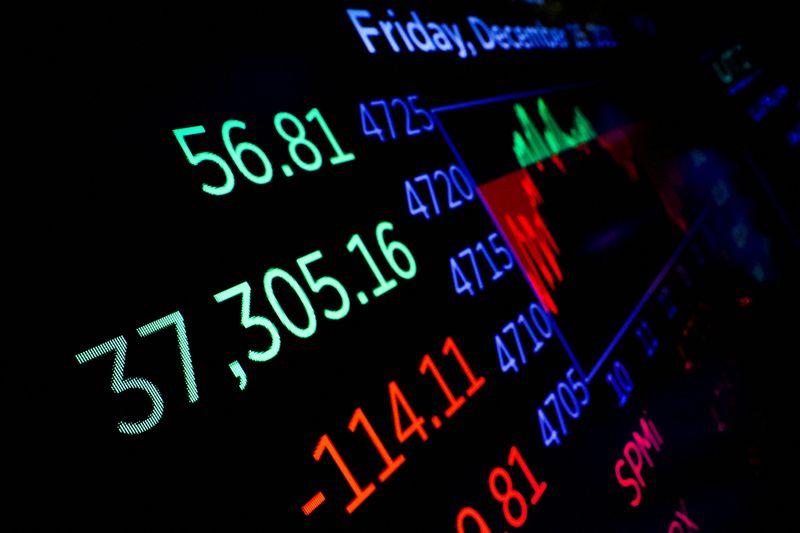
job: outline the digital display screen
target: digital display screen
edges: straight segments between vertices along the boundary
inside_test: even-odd
[[[19,129],[7,170],[14,194],[7,196],[12,327],[3,369],[5,428],[3,523],[7,530],[419,531],[488,532],[529,531],[753,531],[789,514],[797,472],[793,371],[798,264],[797,193],[800,104],[796,69],[776,55],[791,27],[777,12],[723,22],[718,7],[649,7],[627,2],[496,1],[492,2],[326,2],[320,5],[233,5],[93,10],[65,6],[29,17],[36,29],[17,47],[21,81],[7,111]]]

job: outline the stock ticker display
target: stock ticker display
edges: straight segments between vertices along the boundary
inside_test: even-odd
[[[787,26],[774,26],[766,46],[756,18],[724,23],[715,10],[661,12],[628,2],[543,2],[378,2],[177,8],[91,13],[72,7],[37,15],[37,36],[20,51],[27,87],[16,101],[26,170],[15,177],[31,189],[7,203],[35,201],[11,227],[9,264],[21,265],[9,291],[24,320],[11,322],[11,347],[4,358],[4,530],[425,531],[677,532],[761,530],[788,512],[797,488],[796,386],[797,194],[800,101],[796,73],[772,53]]]

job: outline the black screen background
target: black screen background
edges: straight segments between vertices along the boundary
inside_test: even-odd
[[[3,365],[8,447],[4,469],[11,496],[3,505],[9,529],[39,529],[50,526],[127,529],[254,529],[327,531],[452,530],[460,508],[477,508],[495,532],[509,528],[485,483],[490,469],[503,465],[512,443],[549,487],[522,530],[567,531],[648,531],[667,528],[681,497],[704,530],[748,530],[784,509],[785,488],[796,468],[796,440],[786,434],[793,408],[791,364],[795,245],[757,178],[764,175],[793,220],[797,203],[785,178],[796,173],[796,152],[778,150],[719,94],[702,55],[742,40],[771,76],[794,87],[796,75],[778,52],[790,49],[787,20],[768,9],[746,14],[676,6],[649,12],[639,6],[473,2],[454,5],[390,4],[400,14],[413,7],[430,20],[462,22],[468,14],[508,23],[528,17],[553,24],[598,21],[610,26],[623,44],[619,49],[484,53],[466,61],[449,54],[368,56],[344,12],[349,5],[133,9],[84,12],[70,7],[18,17],[28,32],[14,43],[10,130],[8,220],[9,347]],[[518,268],[475,298],[454,294],[447,259],[496,229],[478,200],[430,221],[408,215],[402,182],[456,160],[439,132],[382,144],[361,135],[358,102],[417,94],[428,109],[499,95],[581,83],[592,85],[544,96],[566,123],[575,104],[594,110],[609,102],[650,126],[652,151],[676,158],[697,147],[718,152],[727,163],[757,228],[770,237],[773,276],[767,284],[753,283],[719,241],[703,240],[711,266],[697,275],[702,282],[681,296],[680,321],[696,315],[696,330],[687,337],[668,324],[660,324],[664,357],[646,360],[632,338],[619,344],[636,389],[622,410],[602,371],[592,384],[592,400],[559,448],[543,447],[535,412],[571,363],[555,338],[518,374],[500,374],[491,337],[534,299]],[[544,187],[548,220],[563,238],[565,271],[571,260],[575,279],[564,286],[564,330],[586,371],[682,237],[664,215],[641,206],[656,205],[652,190],[623,199],[604,188],[576,189],[563,183]],[[268,267],[284,268],[300,280],[295,259],[319,248],[325,256],[316,269],[343,282],[351,297],[350,315],[338,322],[323,319],[321,310],[337,301],[324,291],[311,299],[320,321],[314,337],[300,340],[283,329],[280,355],[267,363],[247,362],[245,353],[264,342],[257,332],[241,329],[238,299],[216,305],[212,295],[245,280],[253,287],[253,314],[271,315],[260,282]],[[400,446],[394,438],[386,385],[394,379],[425,419],[447,407],[434,382],[416,370],[424,353],[436,357],[449,334],[488,383],[423,444],[416,436]],[[263,147],[277,168],[272,182],[259,187],[238,176],[234,192],[218,200],[200,192],[199,183],[220,178],[214,165],[189,166],[171,130],[202,123],[207,131],[190,145],[226,156],[217,132],[231,117],[248,123],[241,137]],[[497,105],[437,114],[478,184],[511,171],[510,119],[495,116]],[[285,178],[276,171],[289,157],[271,122],[277,111],[301,115],[318,106],[343,147],[357,154],[357,161]],[[414,251],[418,275],[363,307],[353,295],[374,287],[374,278],[344,246],[354,232],[368,239],[383,219],[396,225],[391,235]],[[149,407],[143,392],[110,392],[111,356],[79,366],[73,356],[121,334],[129,340],[125,374],[157,382],[166,409],[159,425],[134,438],[116,432],[118,419],[140,420]],[[666,441],[638,510],[615,481],[612,468],[645,409]],[[610,205],[626,206],[637,230],[621,249],[598,254],[588,266],[576,252],[587,236],[585,209],[604,192]],[[201,400],[187,404],[172,334],[139,339],[134,329],[177,310],[186,320]],[[313,446],[327,432],[359,480],[376,482],[376,492],[351,516],[343,508],[352,496],[329,457],[314,463]],[[381,462],[364,435],[345,429],[355,407],[362,407],[393,455],[402,452],[407,461],[385,484],[376,481]],[[722,375],[735,384],[734,406],[728,402],[730,432],[717,434],[708,412]],[[601,151],[568,163],[577,181],[620,173]],[[236,358],[247,368],[249,387],[240,392],[226,365]],[[318,489],[329,498],[310,518],[298,510]],[[464,391],[463,374],[436,358],[449,384]],[[631,15],[650,16],[657,29],[653,36],[637,31]],[[682,372],[676,346],[695,354],[696,371]],[[701,192],[685,191],[690,220],[700,213]]]

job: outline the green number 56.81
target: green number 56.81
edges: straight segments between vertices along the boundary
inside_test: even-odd
[[[246,130],[246,124],[239,120],[228,120],[222,125],[221,134],[223,143],[230,159],[241,175],[256,184],[263,185],[268,183],[272,180],[274,173],[272,162],[263,150],[251,142],[243,141],[234,144],[232,137],[232,130]],[[278,135],[288,142],[288,154],[296,167],[308,173],[322,168],[323,158],[318,147],[307,138],[305,125],[292,113],[280,112],[274,116],[273,124]],[[175,129],[173,133],[189,163],[194,166],[204,162],[209,162],[218,166],[223,175],[221,184],[202,183],[202,189],[205,193],[216,196],[226,195],[233,190],[235,183],[235,174],[228,162],[219,155],[207,151],[193,152],[187,143],[188,137],[206,133],[205,127],[201,125]],[[328,159],[331,166],[355,160],[355,154],[343,151],[318,108],[312,108],[304,117],[309,124],[316,120],[335,154]],[[294,173],[293,167],[287,163],[280,166],[285,176],[291,177]],[[246,165],[244,156],[246,153],[251,154]]]

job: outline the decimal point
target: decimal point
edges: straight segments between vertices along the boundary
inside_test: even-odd
[[[281,166],[281,168],[285,176],[289,177],[293,176],[293,170],[290,165],[286,164],[285,164]]]
[[[362,305],[366,304],[368,302],[368,298],[366,294],[362,291],[357,292],[357,297],[359,301]]]
[[[442,423],[441,419],[437,416],[433,416],[431,419],[431,421],[434,427],[437,429],[441,427]]]

